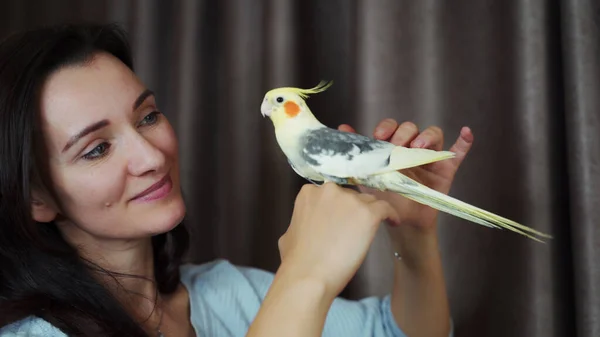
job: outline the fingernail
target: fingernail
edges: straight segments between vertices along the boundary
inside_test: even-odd
[[[379,128],[378,128],[375,133],[376,136],[381,137],[385,135],[385,129]]]
[[[424,140],[418,139],[414,141],[412,145],[414,147],[419,147],[419,148],[424,146],[425,144]]]

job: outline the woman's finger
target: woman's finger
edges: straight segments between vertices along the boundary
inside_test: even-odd
[[[356,133],[355,129],[350,126],[351,125],[345,124],[341,124],[338,128],[338,130],[346,132]]]
[[[465,126],[461,130],[459,135],[456,141],[449,150],[457,155],[453,158],[451,160],[454,165],[454,170],[456,171],[470,150],[474,141],[474,136],[470,128]]]
[[[388,221],[392,226],[400,224],[400,219],[398,214],[395,210],[387,201],[383,200],[376,200],[371,203],[369,207],[370,207],[380,221]]]
[[[398,124],[395,120],[390,118],[386,118],[379,122],[374,131],[374,137],[380,140],[388,140],[394,133],[397,129],[398,128]]]
[[[357,197],[362,201],[366,203],[370,203],[376,201],[377,199],[374,195],[366,193],[359,193],[359,194]]]
[[[431,126],[418,135],[411,143],[411,147],[418,148],[423,148],[432,149],[438,151],[442,150],[444,141],[442,129],[436,126]]]
[[[404,122],[397,128],[395,132],[391,138],[390,142],[398,146],[403,146],[407,147],[413,139],[417,136],[419,131],[417,126],[411,122]]]

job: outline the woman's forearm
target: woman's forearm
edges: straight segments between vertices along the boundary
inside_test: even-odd
[[[246,336],[249,337],[276,336],[280,337],[321,336],[327,314],[335,296],[328,295],[324,283],[313,279],[294,276],[281,269],[276,274],[272,284]]]
[[[402,250],[405,255],[401,260],[395,263],[394,272],[394,283],[391,302],[392,312],[395,319],[400,328],[409,336],[414,337],[426,336],[431,337],[448,337],[450,330],[450,316],[442,264],[436,236],[416,232],[405,240],[401,240],[405,243]]]

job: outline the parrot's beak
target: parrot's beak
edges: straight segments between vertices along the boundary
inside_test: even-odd
[[[261,105],[261,115],[264,117],[269,117],[271,113],[272,109],[271,103],[270,105],[268,101],[266,98],[264,99]]]

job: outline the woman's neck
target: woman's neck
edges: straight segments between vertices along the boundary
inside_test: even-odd
[[[137,241],[123,242],[116,244],[102,244],[90,245],[82,252],[85,257],[105,270],[109,271],[109,274],[99,272],[97,275],[101,282],[124,304],[133,308],[153,308],[158,293],[154,273],[154,262],[151,239]],[[152,310],[141,310],[148,313]]]
[[[136,240],[113,240],[99,239],[76,227],[68,224],[62,224],[61,231],[66,239],[75,247],[79,247],[79,254],[101,268],[108,271],[108,274],[101,271],[94,273],[98,280],[110,291],[132,316],[136,321],[141,322],[149,333],[155,333],[158,326],[163,331],[173,332],[177,335],[193,335],[193,328],[190,321],[189,296],[184,286],[180,285],[175,292],[163,297],[158,293],[154,274],[154,258],[151,238]]]
[[[157,287],[154,275],[154,259],[151,238],[131,240],[118,240],[100,239],[74,226],[62,225],[61,231],[66,239],[75,247],[77,247],[81,256],[93,264],[92,269],[96,266],[101,267],[94,275],[117,299],[121,304],[139,320],[154,322],[154,316],[158,317],[156,304],[160,305],[158,295]]]

